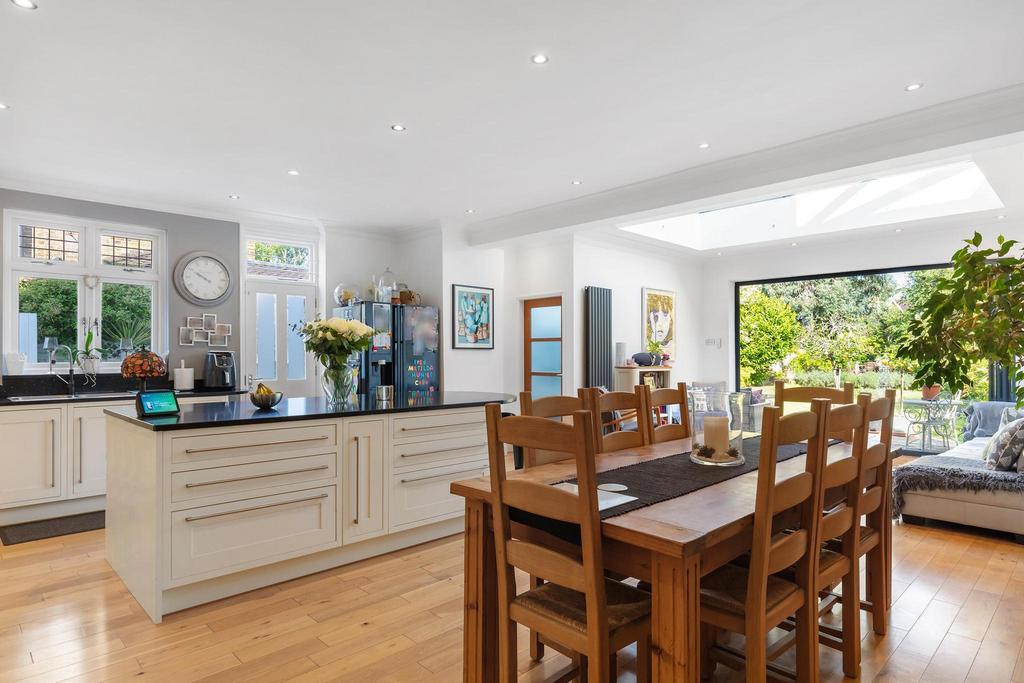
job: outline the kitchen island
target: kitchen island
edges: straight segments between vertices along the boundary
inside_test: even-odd
[[[513,401],[507,394],[466,392],[397,395],[394,402],[384,405],[362,398],[342,407],[331,406],[322,398],[290,398],[271,411],[259,411],[245,398],[224,403],[183,406],[177,417],[138,418],[132,408],[106,409],[108,435],[106,545],[108,561],[154,623],[175,611],[461,532],[463,511],[460,499],[449,493],[450,482],[485,473],[487,466],[486,433],[483,405]]]

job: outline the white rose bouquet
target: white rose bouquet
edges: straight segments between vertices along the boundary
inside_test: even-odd
[[[295,328],[296,333],[303,339],[306,350],[314,354],[316,359],[324,368],[323,384],[329,400],[333,402],[346,402],[355,391],[355,369],[348,366],[348,360],[351,355],[368,349],[375,333],[374,329],[360,321],[331,318],[326,320],[316,319]]]

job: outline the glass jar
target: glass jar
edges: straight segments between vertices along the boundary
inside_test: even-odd
[[[696,388],[688,389],[688,398],[690,429],[694,442],[712,446],[733,448],[743,455],[743,440],[749,429],[745,421],[746,415],[745,405],[749,405],[749,394],[742,392],[731,392],[713,388]],[[724,418],[724,426],[721,419],[707,420],[710,418]],[[709,444],[708,439],[717,442]],[[719,431],[720,424],[725,430]],[[754,436],[748,432],[746,436]],[[705,425],[706,421],[708,425],[707,431]]]

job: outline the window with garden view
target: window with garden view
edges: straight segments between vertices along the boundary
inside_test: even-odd
[[[792,385],[817,386],[838,386],[851,381],[859,392],[895,387],[901,400],[921,397],[921,388],[913,386],[916,365],[900,358],[896,352],[904,338],[915,307],[922,303],[933,293],[936,280],[950,271],[944,267],[890,272],[744,284],[738,285],[738,336],[739,382],[741,387],[764,388],[770,394],[777,379]],[[988,392],[988,364],[979,358],[971,374],[974,382],[968,397],[985,400]]]
[[[162,289],[159,254],[163,239],[163,231],[125,226],[102,225],[67,217],[9,212],[5,212],[5,240],[17,248],[4,250],[4,290],[5,294],[4,351],[24,354],[28,371],[45,369],[51,348],[62,346],[70,348],[76,359],[91,358],[115,371],[126,354],[142,346],[162,348],[156,302]],[[60,361],[67,359],[62,351]]]

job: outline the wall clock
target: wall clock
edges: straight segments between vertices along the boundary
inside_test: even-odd
[[[176,264],[173,275],[174,285],[180,295],[194,305],[208,307],[224,303],[232,293],[234,285],[230,270],[222,259],[209,252],[196,251],[186,254]]]

